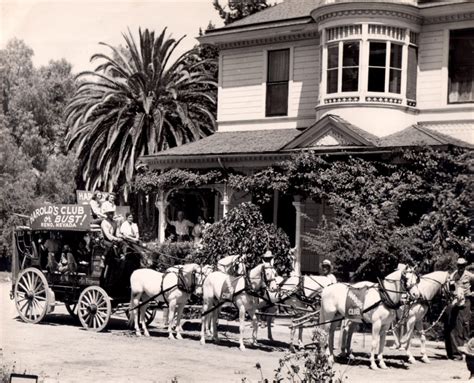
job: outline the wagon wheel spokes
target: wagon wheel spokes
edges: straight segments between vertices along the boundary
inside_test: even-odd
[[[79,297],[77,313],[83,327],[91,331],[102,331],[108,323],[112,312],[111,302],[109,297],[105,291],[101,287],[95,286],[90,286],[83,291]]]
[[[41,321],[48,312],[49,300],[49,287],[46,279],[42,272],[34,268],[27,268],[19,274],[14,290],[15,305],[18,313],[22,320],[29,323],[37,323]]]

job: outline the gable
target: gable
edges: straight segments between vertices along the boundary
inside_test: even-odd
[[[326,115],[285,146],[284,149],[318,148],[325,147],[329,147],[374,146],[378,146],[378,138],[358,128],[336,115]]]

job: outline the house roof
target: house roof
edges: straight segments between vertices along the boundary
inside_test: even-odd
[[[176,147],[153,155],[153,157],[172,156],[201,155],[230,154],[245,153],[256,153],[277,152],[287,143],[301,133],[298,129],[274,129],[270,130],[266,130],[243,131],[229,132],[217,132],[212,135],[191,143]]]
[[[210,34],[224,30],[257,24],[281,21],[286,20],[302,18],[307,18],[311,20],[310,12],[320,4],[321,0],[284,0],[283,2],[270,7],[220,28],[210,30],[206,32]]]
[[[448,135],[432,130],[421,124],[415,124],[401,131],[381,138],[380,141],[380,146],[387,147],[421,146],[455,145],[462,147],[472,147],[469,143]]]

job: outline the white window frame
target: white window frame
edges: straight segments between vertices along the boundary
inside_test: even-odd
[[[390,40],[370,39],[369,38],[367,46],[367,76],[366,85],[367,93],[377,95],[385,94],[396,97],[400,97],[407,98],[403,94],[403,89],[404,79],[406,79],[407,63],[406,59],[407,51],[407,47],[405,50],[405,45],[403,42],[399,42]],[[391,54],[392,44],[400,45],[402,48],[402,59],[401,68],[397,68],[393,67],[393,69],[401,71],[401,76],[400,93],[391,92],[389,91],[390,71],[392,69],[390,61]],[[377,66],[377,67],[369,65],[370,53],[370,42],[379,43],[386,43],[386,49],[385,66],[381,67]],[[385,68],[384,92],[370,91],[368,90],[368,86],[369,74],[370,68]]]
[[[294,46],[286,44],[277,45],[266,47],[262,50],[263,58],[263,65],[264,65],[262,73],[262,97],[262,102],[261,117],[267,120],[272,119],[282,119],[294,116],[290,108],[290,100],[292,93],[293,86],[294,68]],[[268,70],[268,51],[281,50],[283,49],[289,49],[289,69],[288,92],[288,99],[287,114],[283,116],[266,116],[266,106]]]

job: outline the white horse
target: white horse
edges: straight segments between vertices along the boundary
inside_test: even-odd
[[[131,295],[129,324],[134,323],[135,332],[137,336],[141,336],[137,315],[134,308],[138,306],[142,300],[145,301],[153,297],[168,304],[168,331],[170,339],[174,339],[173,330],[176,315],[176,338],[182,339],[180,322],[185,305],[198,282],[198,276],[202,274],[200,265],[194,264],[188,264],[178,268],[174,271],[163,273],[150,269],[139,269],[134,271],[130,277]],[[144,303],[140,308],[140,320],[144,335],[150,336],[146,326],[145,314],[148,303]]]
[[[355,322],[361,322],[363,320],[372,324],[372,338],[370,360],[372,369],[377,369],[378,367],[375,361],[375,355],[378,351],[378,360],[380,368],[386,369],[387,367],[383,358],[383,352],[385,341],[386,333],[395,316],[395,310],[387,305],[394,306],[399,304],[402,294],[408,293],[415,299],[419,297],[419,293],[417,285],[418,278],[414,272],[404,267],[389,274],[380,284],[370,284],[367,290],[363,304],[362,311],[362,319],[352,320]],[[329,359],[332,364],[334,358],[333,354],[334,344],[334,334],[337,321],[345,317],[347,294],[351,285],[340,283],[336,283],[325,287],[321,295],[321,299],[320,322],[329,333],[328,345]]]
[[[415,329],[420,332],[420,338],[421,344],[420,351],[422,356],[421,360],[425,363],[430,363],[429,359],[426,353],[426,339],[423,327],[423,320],[429,309],[429,305],[435,296],[441,292],[453,304],[464,305],[464,297],[460,288],[456,289],[455,282],[451,280],[449,272],[443,271],[436,271],[431,273],[421,276],[418,288],[420,294],[420,298],[410,306],[400,308],[397,315],[400,318],[406,317],[406,321],[401,328],[394,329],[394,334],[398,347],[406,351],[409,363],[415,363],[416,361],[410,350],[410,342]],[[402,329],[404,333],[400,341]],[[407,314],[404,310],[408,310]]]
[[[222,302],[228,299],[223,299],[223,295],[229,295],[229,301],[233,302],[239,311],[240,331],[239,343],[241,351],[245,350],[243,338],[245,326],[245,314],[248,313],[252,321],[253,331],[252,335],[253,339],[253,343],[257,343],[257,336],[258,326],[256,314],[259,299],[256,295],[263,295],[278,288],[275,281],[276,272],[272,265],[268,263],[262,263],[251,269],[248,275],[235,276],[235,277],[221,271],[212,272],[205,280],[203,286],[203,300],[201,334],[201,344],[205,345],[205,332],[208,327],[208,323],[212,320],[212,332],[214,341],[218,342],[218,333],[217,328],[218,316]]]
[[[283,304],[298,312],[298,309],[306,309],[314,304],[319,303],[319,298],[323,289],[331,283],[330,279],[325,276],[313,275],[305,275],[303,276],[291,276],[285,279],[277,280],[279,288],[277,294],[271,294],[272,300],[277,304]],[[290,345],[293,346],[296,329],[298,329],[298,340],[301,347],[302,344],[303,326],[292,325],[290,328]],[[268,339],[273,340],[271,328],[272,316],[266,316]],[[264,307],[269,305],[265,302],[260,303]],[[268,310],[268,314],[277,310]]]

